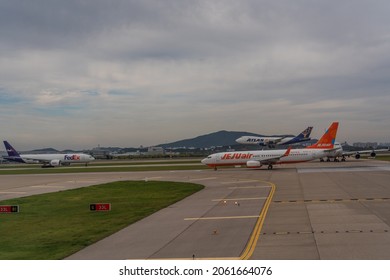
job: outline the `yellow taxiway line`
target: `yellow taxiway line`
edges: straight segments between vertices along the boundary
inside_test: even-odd
[[[254,251],[258,241],[263,224],[268,210],[270,205],[272,201],[273,196],[275,192],[276,188],[275,184],[268,182],[271,186],[271,189],[268,197],[260,214],[257,222],[251,236],[249,241],[245,249],[239,258],[241,260],[246,260],[250,259]]]
[[[259,218],[259,216],[225,216],[223,217],[211,217],[193,218],[185,218],[184,220],[188,221],[197,220],[215,220],[232,219],[240,219],[255,218]]]
[[[271,189],[269,194],[263,207],[259,215],[255,216],[242,216],[220,217],[215,217],[193,218],[187,218],[184,220],[205,220],[228,219],[235,219],[254,218],[258,219],[247,244],[242,254],[238,257],[232,257],[210,258],[195,258],[197,259],[212,260],[210,259],[225,260],[246,260],[250,259],[254,251],[258,241],[263,224],[274,194],[276,189],[276,185],[270,182],[264,182],[269,184]],[[227,200],[229,199],[224,199]]]
[[[215,217],[193,218],[185,218],[184,220],[205,220],[228,219],[237,219],[254,218],[258,219],[247,244],[242,254],[238,257],[224,257],[202,258],[164,258],[164,260],[174,259],[175,260],[193,260],[191,259],[200,260],[246,260],[250,259],[254,251],[258,241],[263,224],[274,194],[276,189],[276,185],[270,182],[264,182],[269,184],[271,189],[269,194],[263,207],[259,215],[253,216],[241,216],[219,217]]]

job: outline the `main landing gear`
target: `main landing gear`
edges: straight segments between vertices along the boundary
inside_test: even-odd
[[[273,169],[273,165],[271,164],[268,165],[268,170],[272,170]]]
[[[341,161],[343,162],[347,161],[346,160],[345,156],[342,156]],[[336,162],[339,162],[340,161],[337,157],[332,161]],[[326,162],[331,162],[331,160],[332,159],[328,158],[327,157]],[[320,158],[320,162],[324,162],[325,160],[322,158]]]

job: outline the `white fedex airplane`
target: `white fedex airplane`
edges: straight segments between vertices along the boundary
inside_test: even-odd
[[[262,137],[254,136],[243,136],[235,140],[239,143],[241,144],[266,146],[273,147],[277,145],[288,145],[311,140],[310,135],[313,127],[308,127],[298,135],[293,137],[270,137],[266,136]]]
[[[72,163],[85,163],[86,165],[91,161],[96,159],[90,155],[82,153],[66,154],[24,154],[20,155],[7,141],[3,141],[8,154],[9,155],[4,158],[10,161],[25,163],[43,163],[42,167],[53,167],[63,165],[69,165]]]
[[[272,169],[274,164],[298,163],[326,157],[328,153],[334,150],[334,145],[339,123],[338,122],[334,122],[317,143],[306,148],[302,149],[297,149],[291,150],[291,146],[286,150],[272,150],[232,152],[226,152],[213,154],[209,156],[201,161],[204,164],[214,168],[216,170],[218,166],[241,165],[245,165],[250,168],[259,168],[263,165],[268,165],[268,169]]]
[[[389,147],[388,149],[373,149],[369,150],[353,151],[344,151],[342,146],[340,143],[336,142],[334,145],[334,150],[329,152],[327,156],[326,155],[328,163],[333,158],[335,162],[339,161],[338,157],[339,158],[341,158],[341,161],[346,161],[346,156],[352,156],[358,159],[361,157],[361,154],[368,154],[372,157],[375,157],[377,152],[385,152],[389,151]],[[323,157],[319,160],[324,161]]]

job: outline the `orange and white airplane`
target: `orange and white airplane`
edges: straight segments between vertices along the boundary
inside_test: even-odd
[[[291,146],[286,150],[258,150],[252,151],[230,152],[217,153],[209,156],[201,161],[204,164],[215,169],[216,170],[218,166],[226,166],[245,165],[250,168],[259,168],[263,165],[268,165],[268,169],[272,169],[274,164],[281,164],[305,162],[326,157],[331,152],[334,150],[334,145],[339,123],[334,121],[318,142],[303,149],[291,149]]]

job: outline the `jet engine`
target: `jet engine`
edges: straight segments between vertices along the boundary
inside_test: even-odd
[[[56,166],[60,166],[61,162],[62,161],[55,159],[57,160],[51,160],[50,162],[50,166],[54,166],[52,167]]]
[[[266,145],[272,145],[276,144],[276,141],[274,140],[266,139],[262,142]]]
[[[247,161],[246,166],[249,168],[258,168],[262,166],[260,162],[258,161]]]
[[[361,157],[359,153],[358,152],[355,156],[356,159],[360,159],[360,157]]]

